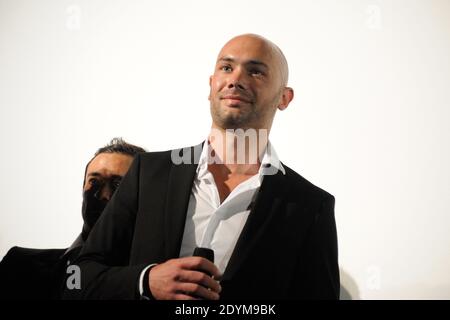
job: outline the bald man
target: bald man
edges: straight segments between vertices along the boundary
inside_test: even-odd
[[[65,298],[108,299],[166,299],[175,300],[208,299],[339,299],[339,279],[336,229],[334,215],[334,197],[306,180],[280,161],[268,138],[276,112],[287,109],[294,96],[293,88],[288,87],[288,66],[282,51],[272,42],[258,35],[246,34],[235,37],[227,42],[218,55],[214,71],[209,81],[210,87],[209,99],[212,122],[209,136],[202,144],[184,149],[138,155],[83,249],[76,264],[80,267],[83,285],[80,290],[65,290]],[[198,248],[207,255],[193,256]]]

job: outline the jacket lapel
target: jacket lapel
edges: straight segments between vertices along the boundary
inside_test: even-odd
[[[184,156],[185,159],[190,158],[190,163],[176,164],[172,163],[169,175],[168,188],[167,193],[165,213],[165,235],[166,259],[178,257],[181,245],[188,206],[193,183],[200,154],[198,151],[202,149],[202,144],[193,147],[185,148],[180,152],[180,156]],[[190,153],[187,158],[185,152]]]
[[[276,216],[281,214],[280,209],[283,203],[283,196],[285,188],[287,187],[286,178],[279,170],[276,175],[266,175],[262,183],[256,199],[255,204],[248,217],[225,271],[223,275],[222,281],[230,280],[239,268],[247,256],[251,249],[265,234],[267,229],[271,226],[271,222]]]

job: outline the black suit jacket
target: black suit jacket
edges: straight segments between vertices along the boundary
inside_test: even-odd
[[[245,224],[223,276],[221,299],[337,299],[339,295],[339,279],[336,226],[334,216],[334,197],[309,182],[284,165],[286,175],[280,173],[265,176],[254,205]],[[189,199],[198,161],[192,164],[174,164],[171,159],[171,151],[141,154],[137,155],[127,174],[92,231],[75,264],[81,267],[81,290],[65,290],[65,298],[112,299],[139,299],[138,283],[141,271],[150,263],[161,263],[169,259],[179,257]],[[189,152],[194,155],[193,148],[186,148],[180,153]]]
[[[63,284],[68,258],[78,256],[79,247],[71,251],[69,255],[64,255],[67,249],[38,249],[17,247],[13,247],[8,252],[0,263],[0,300],[38,300],[59,299],[63,288]]]
[[[16,247],[12,247],[5,255],[0,263],[0,300],[57,300],[61,298],[61,292],[64,288],[66,275],[66,267],[77,257],[81,250],[81,244],[66,249],[40,249]]]
[[[67,266],[74,261],[80,252],[83,243],[80,236],[69,249],[41,249],[17,247],[13,247],[9,250],[0,263],[0,300],[55,300],[60,299],[62,290],[64,289]]]

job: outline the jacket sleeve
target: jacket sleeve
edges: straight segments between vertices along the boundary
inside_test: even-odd
[[[136,216],[138,208],[139,192],[140,157],[139,153],[135,158],[128,172],[123,179],[120,185],[92,230],[79,256],[72,264],[79,268],[71,268],[72,274],[67,273],[63,291],[63,299],[135,299],[139,298],[138,284],[140,273],[146,266],[145,264],[130,266],[129,262],[130,250],[134,232]],[[76,283],[77,269],[81,280],[78,287]],[[68,285],[70,281],[76,285]]]
[[[340,285],[338,259],[338,249],[337,234],[334,211],[335,198],[331,195],[327,194],[322,201],[320,209],[314,218],[314,221],[307,239],[305,243],[304,252],[299,258],[298,264],[299,268],[294,281],[291,294],[297,298],[306,299],[320,299],[335,300],[339,299]]]

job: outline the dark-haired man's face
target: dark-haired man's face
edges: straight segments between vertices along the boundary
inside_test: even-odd
[[[117,153],[101,153],[94,158],[87,167],[84,186],[83,187],[83,200],[82,213],[84,221],[83,234],[84,239],[92,228],[98,219],[117,188],[121,180],[128,170],[134,157],[128,155]]]
[[[128,155],[117,153],[101,153],[94,158],[87,167],[84,186],[83,190],[86,191],[95,189],[97,198],[103,200],[109,201],[111,197],[121,180],[128,170],[134,157]]]

